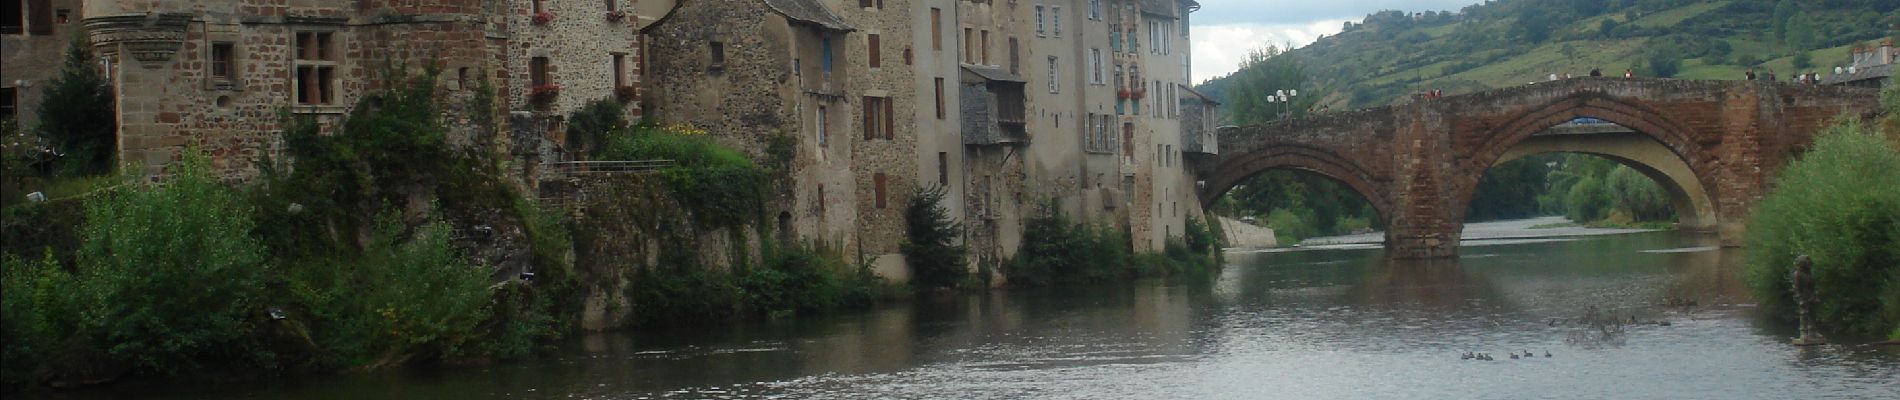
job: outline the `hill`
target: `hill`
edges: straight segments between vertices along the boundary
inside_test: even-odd
[[[1233,74],[1208,80],[1198,89],[1225,102],[1233,123],[1250,123],[1265,119],[1260,99],[1249,99],[1245,87],[1300,88],[1303,96],[1295,100],[1291,116],[1308,109],[1346,109],[1385,105],[1409,93],[1438,89],[1450,94],[1525,84],[1546,79],[1551,74],[1587,75],[1593,67],[1613,76],[1629,71],[1639,76],[1691,79],[1741,79],[1747,70],[1774,71],[1783,77],[1810,70],[1822,72],[1847,63],[1850,48],[1893,35],[1895,23],[1900,23],[1900,0],[1504,0],[1469,6],[1459,11],[1380,11],[1345,26],[1342,32],[1297,49],[1266,49]],[[1261,81],[1282,82],[1262,86]]]

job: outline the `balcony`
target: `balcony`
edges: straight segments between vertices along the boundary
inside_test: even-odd
[[[1024,91],[1025,81],[998,68],[966,65],[960,87],[961,103],[960,116],[963,129],[964,145],[1026,144],[1030,141],[1027,131],[1027,111]]]

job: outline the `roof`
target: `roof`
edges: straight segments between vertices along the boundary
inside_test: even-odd
[[[1140,0],[1140,7],[1142,12],[1159,16],[1178,19],[1179,18],[1175,10],[1174,4],[1179,0]]]
[[[1896,64],[1887,64],[1861,68],[1856,68],[1855,73],[1848,73],[1833,75],[1822,79],[1821,83],[1830,85],[1876,79],[1885,79],[1893,75]]]
[[[841,17],[835,14],[821,4],[816,0],[763,0],[768,6],[789,19],[815,25],[823,29],[847,32],[854,31]]]
[[[963,69],[986,80],[1019,83],[1026,83],[1026,79],[1013,75],[998,67],[994,67],[977,65],[966,65],[961,66]]]
[[[1210,104],[1216,105],[1220,105],[1221,103],[1213,98],[1192,88],[1193,87],[1183,84],[1177,84],[1182,90],[1193,96],[1197,97]]]

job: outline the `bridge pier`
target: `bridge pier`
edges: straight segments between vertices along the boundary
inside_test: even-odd
[[[1385,238],[1388,258],[1397,259],[1422,259],[1449,258],[1458,256],[1457,247],[1459,240],[1460,233],[1441,233],[1407,234],[1392,231],[1388,231]]]

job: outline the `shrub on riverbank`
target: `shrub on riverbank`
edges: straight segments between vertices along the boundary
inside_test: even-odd
[[[1773,190],[1758,203],[1749,221],[1746,242],[1749,256],[1746,278],[1759,301],[1792,317],[1789,273],[1796,255],[1809,255],[1813,260],[1817,291],[1820,297],[1816,318],[1829,330],[1876,334],[1900,325],[1900,174],[1900,152],[1882,144],[1883,140],[1853,121],[1832,126],[1817,136],[1815,147],[1784,169]]]
[[[907,235],[901,247],[910,270],[914,284],[921,287],[945,287],[959,284],[969,275],[964,262],[965,248],[955,244],[962,232],[962,226],[951,218],[950,213],[942,204],[947,192],[942,186],[916,188],[908,203],[905,212]]]
[[[662,125],[647,119],[637,124],[608,134],[598,155],[600,160],[671,160],[674,165],[662,171],[671,195],[695,214],[693,219],[704,227],[735,227],[758,221],[764,203],[765,171],[752,162],[744,153],[722,146],[702,130],[683,125]]]
[[[29,236],[47,252],[63,252],[61,233],[17,231],[9,223],[0,309],[6,310],[5,382],[11,384],[48,380],[81,383],[111,379],[125,373],[203,377],[272,374],[287,370],[353,368],[447,359],[519,356],[537,341],[561,333],[566,325],[557,322],[562,289],[571,277],[557,251],[540,246],[566,246],[559,227],[547,221],[501,180],[499,169],[482,154],[457,152],[446,147],[431,75],[393,80],[400,83],[366,96],[345,121],[343,134],[317,135],[313,125],[293,122],[286,138],[296,166],[285,174],[267,166],[255,185],[232,189],[210,176],[205,158],[189,149],[165,183],[129,185],[85,198],[84,219],[32,209],[54,209],[57,203],[22,205],[6,214],[46,216],[48,225],[74,227],[77,244],[68,256],[49,255],[41,262],[23,261],[17,233]],[[451,215],[504,227],[518,223],[529,233],[541,277],[532,288],[512,279],[497,283],[491,269],[478,267],[452,245]]]
[[[1043,286],[1059,283],[1089,283],[1145,276],[1158,276],[1210,271],[1215,268],[1214,259],[1207,252],[1192,250],[1189,244],[1181,239],[1168,239],[1162,253],[1138,254],[1132,251],[1128,234],[1116,229],[1074,223],[1058,211],[1053,203],[1045,207],[1044,215],[1034,216],[1025,221],[1024,242],[1015,257],[1003,267],[1012,284],[1023,286]]]
[[[874,301],[882,287],[882,281],[863,268],[848,265],[837,255],[799,246],[784,246],[769,256],[763,265],[749,266],[735,272],[722,272],[696,265],[660,265],[642,269],[632,279],[626,293],[633,309],[631,320],[638,326],[706,324],[727,321],[721,318],[769,317],[823,313],[838,309],[868,306]]]

